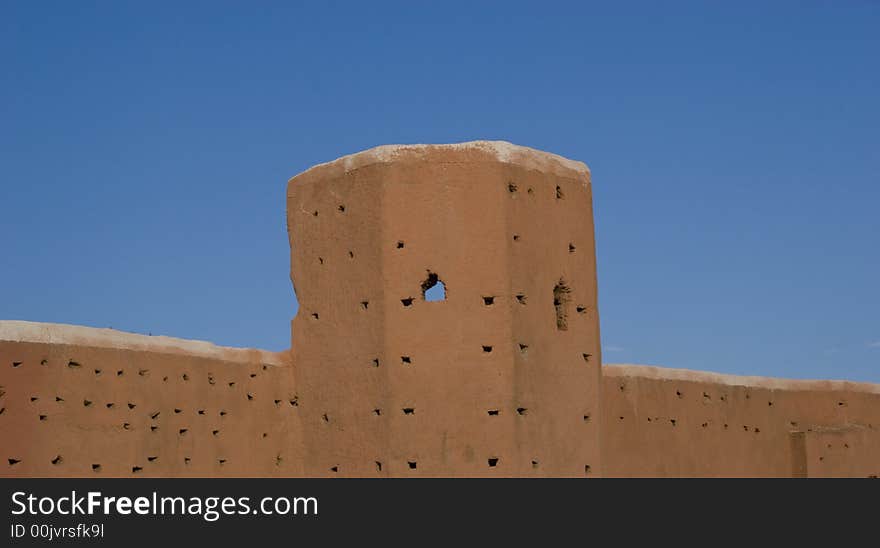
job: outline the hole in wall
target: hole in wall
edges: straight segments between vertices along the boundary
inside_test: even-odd
[[[493,410],[488,410],[487,413],[490,416],[498,416],[500,412],[498,409],[491,409]]]
[[[568,302],[569,304],[571,289],[561,277],[559,281],[553,288],[553,301],[556,312],[556,325],[558,330],[567,330]]]
[[[349,250],[348,253],[348,254],[351,260],[352,259],[354,258],[354,254],[353,251]]]
[[[369,301],[361,301],[361,305],[362,309],[367,310],[369,305]]]
[[[160,412],[158,411],[156,412],[151,414],[150,417],[150,418],[154,420],[158,418],[160,414]]]
[[[559,185],[557,185],[556,188],[556,199],[563,199],[564,197],[563,191]]]
[[[534,194],[534,192],[533,188],[529,187],[527,190],[527,194],[531,196],[535,195]]]
[[[585,423],[590,421],[591,417],[591,415],[590,414],[587,414],[583,415],[583,420]]]
[[[81,366],[78,362],[71,360],[68,363],[68,367],[73,369],[80,368]]]
[[[591,475],[591,466],[589,465],[585,465],[584,468],[585,475]]]
[[[532,468],[534,469],[538,468],[539,464],[540,463],[536,460],[532,460],[531,463]]]
[[[182,412],[182,410],[178,408],[174,408],[173,411],[176,414],[178,414]]]
[[[12,363],[12,367],[15,368],[17,368],[21,366],[23,362],[13,361]]]
[[[184,457],[184,463],[185,465],[189,465],[191,461],[191,458],[189,457]]]
[[[220,430],[215,430],[217,429],[213,430],[212,431],[212,435],[216,437],[220,432]]]
[[[375,461],[375,466],[376,464],[377,471],[381,472],[382,470],[382,463],[379,461]]]
[[[428,277],[421,283],[422,297],[428,302],[446,301],[446,289],[445,285],[436,273],[428,271]]]
[[[148,456],[147,459],[150,462],[154,462],[159,458],[156,456]]]
[[[494,303],[495,297],[493,296],[485,296],[481,297],[483,298],[484,305],[489,306],[493,305]]]
[[[298,405],[298,396],[294,396],[294,397],[288,400],[290,406],[293,407],[297,407]]]
[[[318,320],[319,318],[319,314],[316,312],[315,312],[311,314],[311,315],[313,319]]]
[[[129,430],[130,428],[130,423],[125,422],[122,426],[124,428],[122,429]]]
[[[143,377],[148,375],[149,371],[148,369],[142,369],[138,371],[138,375]]]
[[[187,373],[183,373],[181,377],[183,381],[188,381],[189,379],[189,377]]]
[[[324,259],[322,257],[318,257],[318,261],[320,265],[323,265],[324,263]]]
[[[329,417],[328,414],[324,413],[322,416],[322,420],[326,423],[330,422],[329,421]]]
[[[397,249],[403,249],[405,246],[405,242],[401,240],[399,241],[397,241],[396,246]]]
[[[677,420],[675,419],[669,419],[672,426],[675,427],[677,424]]]
[[[228,383],[228,386],[231,388],[235,386],[235,382],[233,381],[232,381]]]
[[[408,356],[401,356],[401,360],[403,364],[411,364],[412,362],[410,357]]]
[[[91,468],[94,472],[100,472],[102,467],[101,466],[100,464],[93,464],[92,463]]]
[[[247,400],[249,401],[253,401],[254,397],[252,394],[248,393],[247,396]]]
[[[381,414],[381,409],[377,408],[375,408],[374,410],[373,408],[373,413],[378,416],[382,415]]]
[[[225,410],[221,410],[219,413],[219,416],[223,417],[227,415],[227,412]]]
[[[33,397],[30,397],[30,402],[34,402],[38,400],[39,398],[35,396],[31,396]]]
[[[513,238],[512,236],[514,242],[518,242],[520,239],[520,235],[518,234],[513,234]]]
[[[580,314],[582,314],[586,313],[587,308],[586,307],[582,305],[578,305],[576,308],[576,312]]]
[[[516,184],[512,182],[509,182],[507,188],[508,188],[508,192],[512,194],[513,193],[517,192],[518,188]]]
[[[7,458],[9,466],[13,466],[21,462],[21,460],[19,459],[11,458]]]
[[[374,358],[372,361],[373,366],[377,368],[379,367],[380,362],[378,358]]]
[[[201,415],[205,415],[205,410],[203,409],[199,409],[197,412],[197,414]]]
[[[184,428],[180,428],[182,429],[179,429],[179,435],[183,436],[184,435],[188,432],[188,429]]]
[[[48,360],[46,359],[42,359],[40,363],[43,367],[44,366],[48,365]]]
[[[339,212],[344,213],[346,210],[346,208],[344,204],[340,204],[337,208]]]
[[[415,298],[409,297],[407,298],[401,299],[401,302],[404,307],[411,307],[413,303],[414,299]]]
[[[493,458],[488,458],[487,461],[489,467],[496,467],[499,461],[499,458],[495,457],[491,457]]]
[[[280,405],[281,401],[280,399],[275,399],[274,402],[275,405],[278,406]]]
[[[90,400],[85,399],[83,402],[83,404],[85,407],[89,407],[91,406],[93,402]]]
[[[225,465],[225,464],[227,461],[227,459],[220,458],[219,460],[218,458],[218,464],[221,466]]]
[[[116,373],[117,376],[122,376],[124,373],[124,371],[122,370],[118,370]]]
[[[482,351],[485,353],[491,353],[493,349],[493,347],[488,345],[483,345],[482,347]]]
[[[44,421],[47,419],[47,415],[43,415],[43,414],[39,415],[39,421]],[[2,414],[2,410],[0,410],[0,414]],[[3,409],[5,409],[4,407]]]
[[[407,461],[409,469],[416,469],[417,467],[417,462],[415,461]]]
[[[136,406],[136,404],[129,402],[127,405],[130,410],[134,409]]]
[[[573,253],[576,251],[576,247],[571,243],[569,243],[568,248],[569,253]]]
[[[413,415],[414,413],[414,408],[403,408],[402,410],[405,415]]]
[[[100,369],[94,369],[94,372],[95,376],[100,376],[102,372],[102,370]]]
[[[330,468],[331,472],[338,473],[338,466],[334,466]]]
[[[280,455],[276,455],[275,462],[275,466],[280,466],[282,462],[283,459],[282,458]]]
[[[526,295],[522,294],[517,294],[515,297],[518,303],[522,305],[526,305],[527,299]]]
[[[138,473],[142,471],[143,469],[142,467],[138,466],[133,466],[132,469],[132,473]]]
[[[589,362],[592,355],[593,354],[587,353],[582,353],[582,357],[585,362]]]
[[[528,411],[528,409],[523,407],[518,407],[516,410],[519,415],[526,415]]]

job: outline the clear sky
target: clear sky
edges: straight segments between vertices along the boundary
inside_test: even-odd
[[[880,380],[880,3],[856,2],[606,2],[601,4],[538,2],[314,2],[298,8],[295,2],[1,2],[0,18],[0,318],[90,325],[279,350],[287,347],[296,304],[289,278],[284,196],[287,179],[314,164],[380,144],[502,139],[586,161],[593,173],[604,360],[747,374]]]

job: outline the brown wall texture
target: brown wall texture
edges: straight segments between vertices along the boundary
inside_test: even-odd
[[[692,371],[639,366],[607,365],[603,367],[604,402],[602,448],[605,476],[716,477],[806,477],[836,476],[867,477],[880,475],[880,385],[834,381],[803,381],[734,376]]]
[[[784,381],[635,366],[601,366],[590,172],[584,164],[503,142],[380,147],[314,167],[289,181],[287,198],[292,280],[301,307],[292,323],[292,350],[282,353],[217,347],[208,343],[60,325],[0,320],[0,476],[566,476],[871,476],[880,472],[880,386],[828,381]],[[437,282],[445,287],[445,300],[429,302],[424,291]]]

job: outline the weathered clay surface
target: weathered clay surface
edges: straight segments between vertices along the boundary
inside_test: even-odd
[[[602,448],[605,476],[699,476],[750,477],[846,476],[865,477],[880,474],[880,385],[839,381],[809,381],[745,377],[654,367],[606,364],[603,368],[603,413]]]
[[[880,473],[880,386],[832,381],[788,381],[636,366],[601,366],[590,172],[584,164],[508,143],[482,141],[452,145],[407,145],[379,147],[313,167],[289,181],[287,199],[292,279],[301,308],[292,323],[292,351],[281,353],[218,347],[208,343],[51,324],[0,322],[0,476],[600,476],[868,476]],[[423,290],[437,280],[445,286],[445,300],[430,302]]]

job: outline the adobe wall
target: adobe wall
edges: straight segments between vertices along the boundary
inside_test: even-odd
[[[876,476],[880,471],[880,385],[827,381],[794,381],[637,366],[601,365],[590,172],[584,164],[508,143],[482,141],[462,144],[379,147],[312,168],[288,181],[287,214],[291,253],[291,278],[301,307],[292,322],[292,350],[282,353],[219,347],[208,343],[64,325],[0,320],[0,476],[245,476],[249,477],[624,476]],[[429,303],[422,290],[436,276],[446,287],[446,300]]]
[[[530,475],[580,476],[599,473],[599,341],[590,178],[585,164],[497,141],[457,145],[380,147],[313,168],[289,181],[288,226],[291,248],[291,271],[301,308],[292,325],[294,359],[303,407],[307,475],[495,476]],[[447,299],[441,302],[426,302],[421,285],[433,272],[446,285]]]
[[[703,372],[630,365],[604,365],[603,370],[604,404],[602,446],[605,476],[698,477],[704,476],[791,477],[867,477],[880,475],[880,385],[837,381],[804,381],[725,375]]]
[[[217,347],[207,343],[72,326],[1,321],[0,332],[0,476],[80,477],[85,476],[229,476],[302,475],[301,428],[292,375],[284,354]]]

